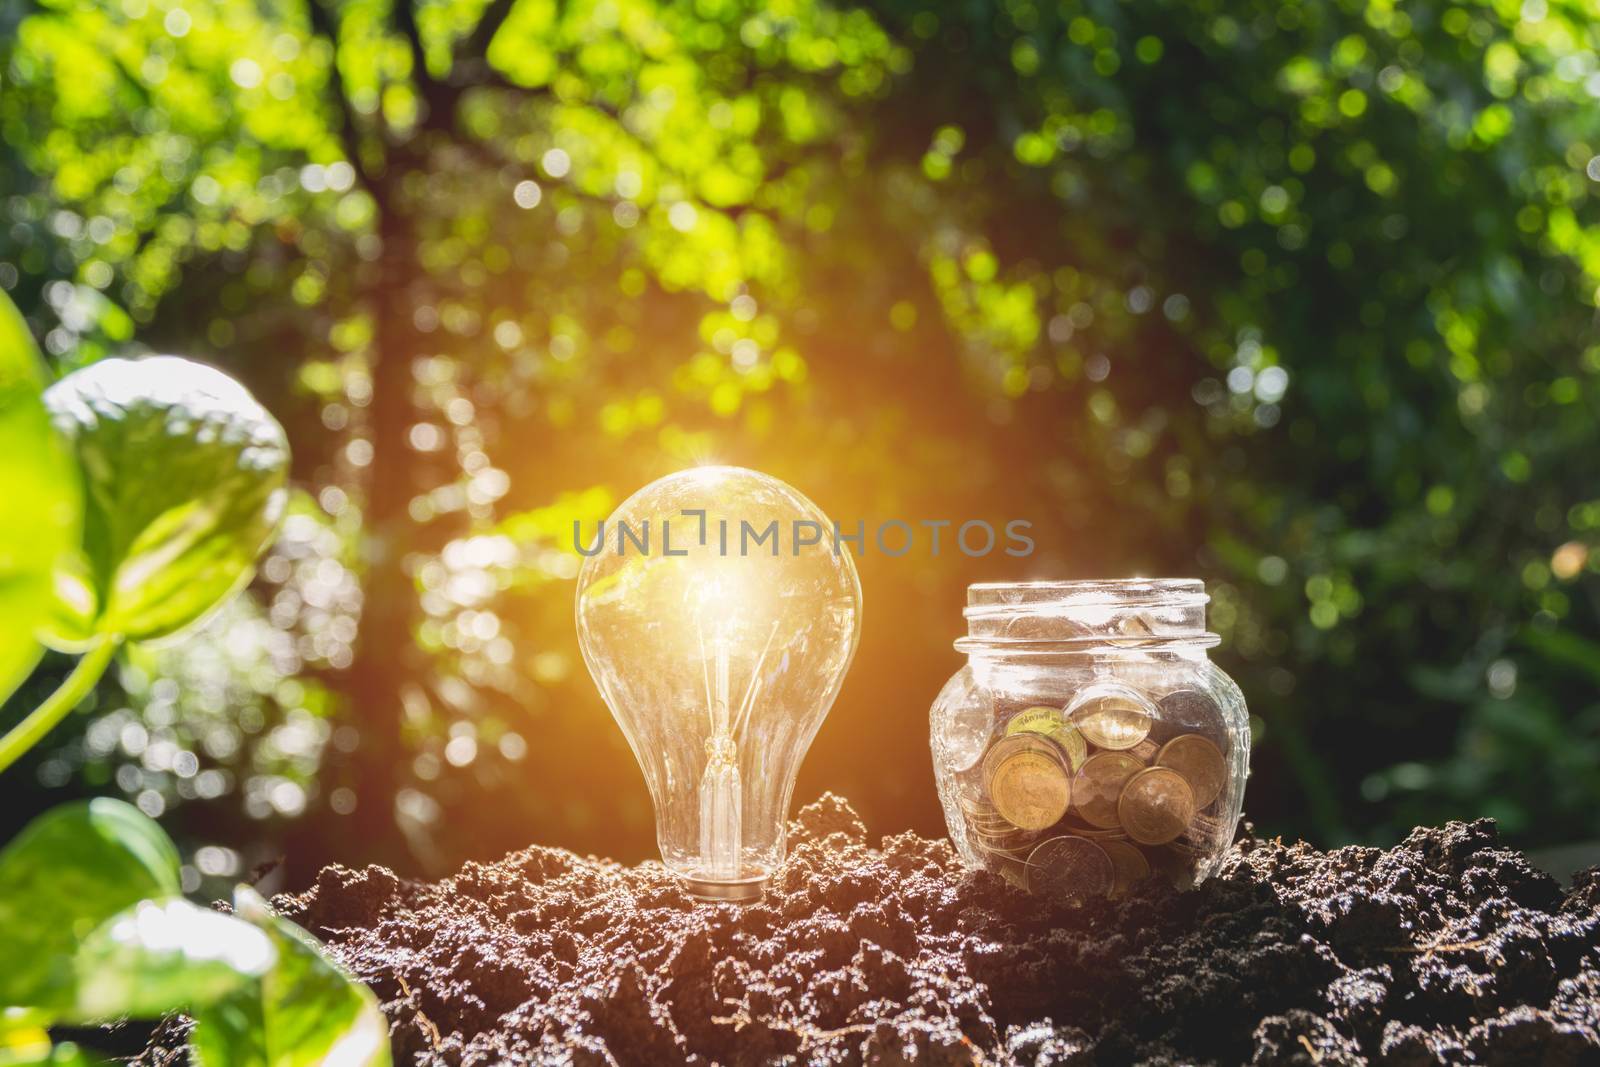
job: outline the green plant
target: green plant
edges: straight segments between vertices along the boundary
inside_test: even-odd
[[[43,391],[44,374],[30,336],[11,304],[0,296],[0,485],[11,521],[0,527],[0,701],[28,675],[46,645],[84,654],[62,685],[0,739],[0,771],[45,735],[91,690],[123,643],[171,637],[207,616],[247,581],[284,508],[288,448],[282,429],[242,386],[219,371],[175,357],[99,360]],[[251,888],[239,886],[231,916],[183,900],[177,849],[155,822],[121,801],[101,799],[57,808],[34,820],[0,855],[0,1065],[93,1062],[73,1045],[52,1046],[46,1026],[187,1011],[196,1021],[191,1053],[199,1067],[275,1067],[328,1062],[389,1064],[386,1026],[371,992],[339,970],[310,935],[275,915]]]
[[[0,702],[30,673],[44,650],[34,636],[50,611],[51,575],[56,562],[78,535],[80,502],[77,479],[73,478],[70,455],[52,429],[41,395],[46,374],[25,324],[9,300],[0,294],[0,458],[0,498],[6,502],[7,521],[0,523]]]
[[[153,1018],[181,1010],[196,1020],[190,1050],[197,1067],[288,1067],[316,1063],[389,1065],[386,1023],[371,992],[332,962],[309,934],[274,913],[247,885],[237,888],[232,915],[197,906],[179,895],[179,854],[161,828],[123,801],[98,799],[56,808],[31,823],[0,855],[0,956],[9,961],[0,978],[0,1065],[91,1062],[76,1048],[52,1047],[44,1027],[57,1023],[87,1023],[119,1017]]]
[[[9,694],[37,661],[43,644],[84,655],[62,685],[0,739],[0,772],[45,735],[89,693],[123,642],[171,637],[205,618],[247,581],[285,506],[288,447],[282,428],[239,382],[212,368],[172,356],[101,360],[62,379],[39,395],[40,372],[31,339],[11,305],[0,296],[0,447],[10,459],[0,471],[0,485],[19,518],[0,532],[0,698]],[[49,534],[36,536],[36,516]]]

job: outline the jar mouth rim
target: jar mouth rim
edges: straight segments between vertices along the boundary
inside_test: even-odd
[[[1166,636],[1132,635],[1125,637],[1106,635],[1091,635],[1082,637],[1046,640],[1011,639],[965,635],[952,642],[956,650],[969,655],[988,653],[1010,658],[1045,657],[1090,653],[1115,653],[1146,654],[1165,651],[1204,650],[1218,646],[1221,642],[1220,634],[1209,631],[1194,631]]]
[[[1177,578],[1154,578],[1137,576],[1132,578],[1110,579],[1050,579],[978,582],[969,584],[968,590],[1032,589],[1091,590],[1115,590],[1121,588],[1135,588],[1158,587],[1176,590],[1203,590],[1204,579],[1187,577]]]
[[[1112,608],[1142,606],[1170,608],[1201,607],[1210,601],[1203,579],[1194,578],[1135,578],[1108,580],[1065,580],[975,583],[968,586],[968,602],[963,612],[966,617],[1003,612],[1027,612],[1050,608]]]

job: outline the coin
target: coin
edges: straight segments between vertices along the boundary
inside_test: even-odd
[[[1071,783],[1066,771],[1057,759],[1038,752],[1024,751],[1008,757],[996,768],[991,784],[991,792],[995,806],[1002,816],[1019,828],[1036,830],[1048,827],[1060,819],[1070,805]]]
[[[1022,732],[1017,734],[1001,736],[990,744],[981,761],[981,774],[986,790],[995,770],[1004,759],[1017,752],[1040,749],[1044,740],[1033,733]]]
[[[1009,824],[984,825],[976,824],[969,824],[968,829],[969,834],[975,841],[994,844],[1001,844],[1014,840],[1021,832],[1018,828]]]
[[[1083,819],[1080,813],[1075,806],[1062,821],[1062,832],[1066,834],[1089,837],[1103,836],[1122,837],[1126,836],[1120,824],[1110,827],[1097,827]],[[1074,802],[1078,799],[1079,782],[1074,783]]]
[[[1010,824],[990,805],[986,804],[981,806],[962,806],[962,813],[966,816],[966,820],[970,823],[1003,827]]]
[[[1074,779],[1072,791],[1074,809],[1082,820],[1100,829],[1120,827],[1117,803],[1124,785],[1131,776],[1143,769],[1143,764],[1125,753],[1115,752],[1100,752],[1086,760]]]
[[[1087,741],[1102,749],[1123,750],[1134,747],[1149,734],[1155,706],[1131,688],[1113,683],[1092,686],[1081,692],[1068,708],[1068,718],[1080,730]]]
[[[1185,778],[1174,769],[1158,766],[1144,769],[1128,779],[1117,802],[1117,809],[1120,822],[1134,841],[1149,845],[1165,844],[1178,838],[1194,817],[1196,811],[1193,792]]]
[[[1031,752],[1046,756],[1059,763],[1064,763],[1061,747],[1049,739],[1038,734],[1025,731],[1002,737],[993,742],[984,756],[981,766],[981,776],[988,796],[992,799],[994,794],[993,778],[1000,765],[1012,756],[1024,752]]]
[[[958,802],[963,811],[978,815],[995,815],[996,813],[991,802],[985,797],[970,797],[963,795],[958,797]]]
[[[1068,831],[1073,835],[1080,836],[1095,840],[1120,840],[1127,839],[1127,834],[1120,826],[1112,828],[1098,828],[1072,821],[1064,820],[1061,826],[1061,830]]]
[[[1013,716],[1005,725],[1005,735],[1012,735],[1025,731],[1047,735],[1065,723],[1062,711],[1058,707],[1040,705],[1027,708]]]
[[[1002,818],[992,805],[970,806],[964,804],[960,807],[969,824],[989,825],[999,827],[1009,826],[1008,822]]]
[[[1219,707],[1209,695],[1195,688],[1186,687],[1173,690],[1160,697],[1157,702],[1162,720],[1186,731],[1200,731],[1219,745],[1224,751],[1227,740]]]
[[[977,840],[996,845],[1002,845],[1013,842],[1020,837],[1036,836],[1036,832],[1030,831],[1024,831],[1014,826],[1007,825],[1003,828],[985,828],[974,826],[969,826],[969,835]]]
[[[967,842],[983,852],[1007,854],[1027,849],[1039,839],[1039,833],[1018,831],[1014,830],[1004,834],[993,835],[976,832],[969,829],[967,835]]]
[[[969,822],[968,827],[969,833],[976,838],[988,841],[1004,841],[1018,833],[1018,828],[1007,823],[986,824]]]
[[[1133,885],[1150,875],[1151,867],[1143,853],[1134,845],[1118,840],[1101,840],[1097,842],[1111,860],[1114,868],[1114,883],[1110,895],[1118,896],[1125,892]]]
[[[990,841],[975,837],[970,838],[970,843],[980,851],[988,854],[1013,855],[1025,852],[1029,849],[1036,839],[1036,835],[1028,835],[1027,837],[1002,841]]]
[[[997,819],[1000,815],[993,804],[986,800],[976,803],[969,803],[963,799],[962,804],[962,811],[980,819]]]
[[[1101,846],[1084,838],[1072,836],[1061,836],[1048,839],[1036,846],[1029,856],[1026,864],[1027,886],[1030,892],[1040,892],[1063,896],[1108,894],[1115,881],[1115,869],[1111,859]]]
[[[1046,706],[1035,706],[1020,712],[1007,723],[1005,731],[1007,735],[1030,733],[1046,737],[1057,744],[1065,754],[1071,770],[1076,771],[1087,757],[1087,743],[1078,728],[1067,721],[1063,712],[1058,708]]]
[[[1174,738],[1161,748],[1154,763],[1177,770],[1188,782],[1193,792],[1195,806],[1202,809],[1210,805],[1221,793],[1228,779],[1228,769],[1221,751],[1211,742],[1198,734],[1190,733]]]
[[[978,845],[979,850],[987,856],[993,857],[999,860],[1022,861],[1031,853],[1036,838],[1031,836],[1027,839],[1019,842],[1012,846],[1006,847]]]
[[[1071,723],[1063,722],[1061,726],[1049,734],[1049,738],[1061,747],[1067,758],[1069,766],[1074,772],[1080,768],[1088,755],[1088,746],[1085,738],[1081,731]]]
[[[1144,765],[1148,766],[1157,762],[1157,756],[1161,747],[1147,737],[1136,745],[1126,750],[1127,754]]]

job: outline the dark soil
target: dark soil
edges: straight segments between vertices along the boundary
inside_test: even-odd
[[[759,905],[694,905],[657,863],[631,868],[537,846],[433,884],[405,883],[383,868],[326,868],[310,891],[276,904],[320,937],[378,993],[392,1021],[397,1064],[488,1064],[559,1060],[587,1063],[1338,1063],[1600,1064],[1600,867],[1580,874],[1569,892],[1499,843],[1491,821],[1417,830],[1397,848],[1321,851],[1278,841],[1242,840],[1218,876],[1187,894],[1153,885],[1122,900],[1078,904],[1033,899],[991,874],[964,870],[946,843],[903,833],[870,848],[864,827],[846,803],[829,795],[803,810],[793,828],[789,863]]]

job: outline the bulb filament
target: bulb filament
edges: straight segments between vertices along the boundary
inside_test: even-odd
[[[707,761],[699,789],[700,827],[699,841],[701,866],[706,877],[731,880],[740,876],[742,832],[742,792],[737,737],[742,731],[762,685],[761,670],[778,628],[775,622],[757,661],[740,704],[736,720],[730,723],[729,636],[725,629],[712,638],[712,655],[707,657],[704,638],[697,619],[697,635],[700,645],[710,730],[705,746]]]

